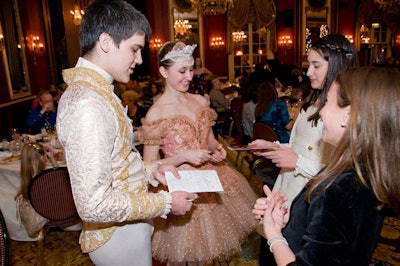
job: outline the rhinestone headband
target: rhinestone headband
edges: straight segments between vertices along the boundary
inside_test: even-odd
[[[339,52],[343,53],[347,56],[345,57],[352,57],[353,55],[354,54],[350,51],[348,51],[348,50],[337,45],[329,44],[322,44],[324,45],[320,45],[319,48],[325,48]]]
[[[167,53],[161,60],[161,62],[168,60],[172,60],[173,62],[178,63],[182,65],[192,65],[194,64],[194,60],[192,54],[194,50],[197,46],[197,44],[189,45],[187,45],[183,44],[182,42],[178,42],[172,49],[172,50]],[[182,45],[186,45],[185,46],[182,49]]]

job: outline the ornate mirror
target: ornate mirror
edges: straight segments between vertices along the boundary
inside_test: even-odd
[[[8,89],[10,100],[15,99],[30,95],[31,93],[27,68],[26,55],[26,47],[21,27],[17,0],[1,0],[0,23],[0,54],[1,58],[0,62],[1,66],[5,73],[6,79],[5,85],[1,84],[0,90],[4,90]],[[3,96],[6,93],[2,92]]]
[[[303,2],[302,13],[303,15],[301,32],[302,42],[302,46],[301,53],[302,57],[307,54],[308,49],[314,41],[327,34],[330,32],[331,20],[331,7],[331,0],[308,0]]]
[[[201,14],[199,14],[198,10],[192,6],[191,2],[186,0],[170,0],[171,20],[172,25],[170,34],[171,36],[171,40],[181,40],[188,44],[198,44],[197,50],[203,62],[204,62],[203,47],[204,43],[202,26],[203,18]]]

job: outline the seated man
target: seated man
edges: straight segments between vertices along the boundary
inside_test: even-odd
[[[222,93],[223,88],[223,84],[219,78],[214,78],[211,82],[211,90],[209,94],[211,105],[216,111],[218,115],[217,123],[213,128],[214,134],[216,138],[218,135],[218,128],[222,128],[223,135],[228,135],[230,124],[232,120],[231,119],[230,104],[230,100],[226,98],[223,92]]]
[[[56,118],[57,114],[57,110],[56,105],[54,99],[49,90],[43,89],[39,92],[38,98],[39,96],[39,106],[31,110],[26,121],[27,126],[29,129],[29,133],[34,135],[41,133],[41,129],[44,128],[48,131],[53,131],[55,128]]]
[[[211,103],[212,106],[214,107],[218,114],[222,114],[228,112],[230,109],[230,103],[229,99],[226,98],[222,91],[223,89],[223,85],[219,78],[216,78],[211,81],[212,87],[209,96]]]

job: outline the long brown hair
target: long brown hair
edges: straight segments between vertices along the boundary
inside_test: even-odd
[[[21,152],[21,186],[19,191],[16,196],[22,195],[25,199],[28,199],[28,187],[30,182],[33,177],[45,169],[45,161],[40,157],[45,155],[45,151],[44,147],[40,144],[34,143],[30,143],[24,145]]]
[[[307,199],[310,200],[312,193],[316,192],[316,188],[324,182],[333,177],[322,190],[326,190],[341,173],[354,169],[363,185],[371,189],[381,203],[380,208],[386,206],[400,214],[400,179],[397,175],[400,171],[400,156],[398,150],[400,143],[400,121],[398,117],[400,110],[400,72],[381,68],[359,68],[345,71],[338,76],[337,81],[340,87],[338,94],[338,106],[343,107],[350,105],[350,116],[343,136],[339,144],[332,153],[330,162],[323,172],[312,179],[307,185],[309,189]]]
[[[278,99],[278,95],[274,85],[269,82],[263,82],[259,84],[258,89],[258,97],[257,104],[255,110],[255,117],[257,117],[261,115],[267,111],[272,102],[276,101]]]

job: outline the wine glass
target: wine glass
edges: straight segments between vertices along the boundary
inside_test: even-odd
[[[11,141],[10,144],[10,150],[12,154],[12,156],[19,156],[21,152],[22,146],[23,145],[21,141],[18,139]]]
[[[15,140],[20,140],[20,133],[18,129],[19,128],[11,128],[10,133],[12,139]]]

